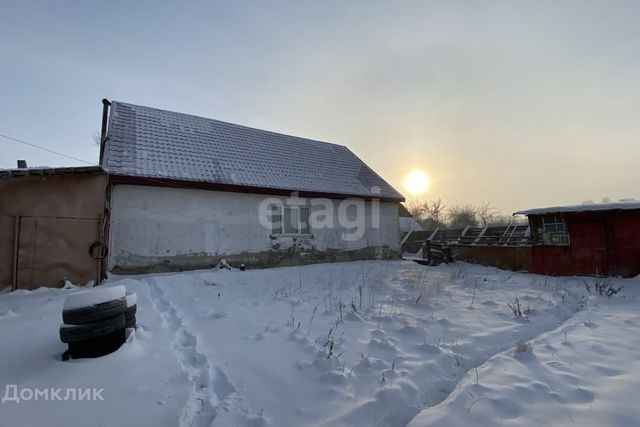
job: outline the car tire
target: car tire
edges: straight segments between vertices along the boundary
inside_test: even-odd
[[[130,306],[136,305],[137,301],[137,294],[134,292],[126,292],[126,295],[125,295],[127,303],[127,307],[132,307]]]
[[[134,316],[126,319],[126,322],[125,327],[128,328],[136,328],[136,317]]]
[[[63,310],[62,316],[63,318],[63,323],[67,325],[82,325],[96,323],[116,317],[123,314],[127,308],[126,296],[118,299],[86,307],[84,307],[68,310]]]
[[[124,314],[120,314],[99,322],[76,325],[62,325],[59,332],[61,341],[69,344],[78,343],[100,338],[117,332],[125,329],[126,321]]]
[[[68,344],[68,357],[73,359],[86,358],[94,358],[104,356],[117,350],[126,342],[126,333],[125,329],[121,329],[97,338],[93,338],[85,341]]]
[[[137,311],[137,305],[132,305],[134,306],[127,307],[125,313],[125,317],[127,320],[133,318],[135,318]]]
[[[137,304],[128,307],[127,308],[125,312],[126,328],[136,328],[136,320]]]

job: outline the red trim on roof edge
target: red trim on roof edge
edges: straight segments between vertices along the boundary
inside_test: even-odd
[[[213,183],[200,181],[182,180],[163,178],[152,178],[137,176],[109,174],[109,179],[112,184],[124,184],[154,186],[219,191],[280,196],[291,196],[293,192],[297,192],[299,197],[307,198],[350,199],[355,198],[367,200],[379,200],[383,202],[405,202],[405,197],[398,198],[384,197],[362,196],[347,194],[314,192],[294,190],[277,189],[265,187],[259,187]]]

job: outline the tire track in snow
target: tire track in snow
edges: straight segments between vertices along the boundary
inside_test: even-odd
[[[180,427],[209,427],[216,417],[221,403],[236,390],[226,376],[219,368],[212,369],[208,358],[197,350],[197,339],[186,326],[181,315],[170,302],[162,288],[156,283],[155,279],[148,279],[149,285],[147,289],[154,308],[162,318],[163,328],[175,334],[173,349],[179,362],[193,384],[193,389],[180,415],[179,422]]]

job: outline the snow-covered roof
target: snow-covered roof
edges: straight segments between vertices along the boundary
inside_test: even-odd
[[[514,215],[522,214],[523,215],[536,215],[553,213],[574,212],[604,211],[617,210],[627,210],[640,209],[640,201],[620,201],[622,202],[606,203],[600,203],[560,206],[541,208],[537,208],[519,211],[514,213]]]
[[[237,188],[288,191],[329,194],[386,199],[404,201],[404,197],[386,182],[346,147],[243,126],[206,118],[114,101],[111,106],[107,141],[104,148],[102,164],[111,175],[215,184]]]
[[[16,177],[36,175],[57,175],[66,174],[64,175],[72,174],[95,173],[104,172],[103,168],[100,166],[83,166],[57,167],[38,166],[34,167],[5,169],[0,169],[0,178]]]

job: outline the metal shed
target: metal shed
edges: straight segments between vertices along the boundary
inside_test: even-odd
[[[70,167],[54,168],[39,167],[0,170],[0,288],[8,286],[14,289],[31,289],[41,286],[60,287],[66,278],[75,283],[85,283],[99,278],[103,271],[102,261],[90,255],[90,248],[94,243],[103,241],[107,224],[105,218],[105,199],[108,183],[108,177],[101,167]]]
[[[535,273],[551,275],[570,275],[613,276],[632,277],[640,274],[640,202],[636,201],[551,207],[519,211],[514,214],[526,215],[529,221],[532,238],[532,268]]]

